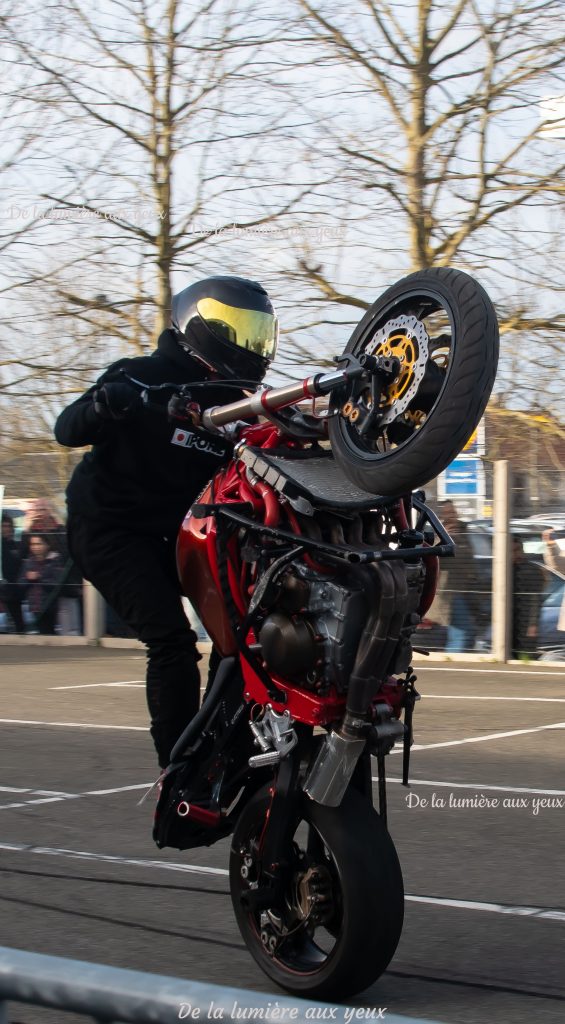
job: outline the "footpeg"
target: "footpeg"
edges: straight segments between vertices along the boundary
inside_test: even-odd
[[[262,754],[255,755],[249,758],[249,767],[253,769],[256,768],[267,767],[279,763],[282,756],[280,752],[275,750],[276,751],[268,751]]]
[[[260,747],[262,753],[251,757],[249,761],[249,768],[257,768],[277,764],[287,756],[294,748],[298,740],[294,727],[294,721],[287,710],[282,713],[276,711],[268,704],[263,715],[258,719],[249,723],[256,745]]]

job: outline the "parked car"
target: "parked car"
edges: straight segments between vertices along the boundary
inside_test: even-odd
[[[537,650],[541,657],[565,658],[565,632],[558,629],[560,611],[565,599],[565,576],[547,567],[543,561],[544,542],[541,534],[548,529],[554,529],[554,539],[565,552],[565,526],[560,526],[559,516],[526,519],[513,519],[510,524],[511,534],[521,539],[525,556],[541,570],[545,581],[538,624]],[[492,548],[494,531],[491,519],[470,521],[467,525],[467,532],[473,551],[481,591],[490,596],[492,589]],[[444,650],[447,640],[447,624],[434,618],[434,604],[417,631],[418,643],[430,650]],[[487,653],[493,644],[490,625],[475,638],[473,650]]]
[[[554,520],[546,519],[533,519],[513,519],[510,523],[511,535],[521,539],[525,556],[537,558],[542,562],[545,544],[542,534],[549,529],[554,529],[554,539],[563,552],[565,552],[565,526],[558,525]],[[467,524],[467,534],[472,545],[476,561],[482,564],[489,579],[492,575],[492,547],[494,531],[492,519],[473,520]]]
[[[541,608],[538,630],[538,649],[549,652],[562,648],[561,657],[565,657],[565,631],[557,629],[561,610],[564,605],[565,599],[565,578],[543,566],[547,577],[544,599]]]

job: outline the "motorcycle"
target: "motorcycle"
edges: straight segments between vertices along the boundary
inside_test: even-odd
[[[199,413],[190,385],[177,391],[170,403],[198,444],[233,443],[231,455],[186,515],[177,539],[179,580],[213,641],[219,663],[198,712],[175,744],[157,804],[153,835],[158,846],[182,849],[210,845],[231,834],[229,880],[234,912],[242,937],[259,966],[278,985],[298,996],[338,1000],[367,988],[383,973],[395,952],[402,931],[404,898],[401,868],[387,825],[385,759],[396,743],[403,744],[403,783],[408,784],[413,711],[419,696],[412,666],[412,636],[435,595],[439,558],[453,554],[453,542],[419,490],[459,453],[480,420],[493,385],[498,353],[498,330],[493,306],[483,289],[465,273],[443,268],[413,274],[392,287],[365,313],[335,369],[280,388],[266,388],[238,401]],[[376,761],[378,809],[374,806],[372,757]]]

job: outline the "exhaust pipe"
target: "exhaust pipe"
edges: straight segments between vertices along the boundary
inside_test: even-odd
[[[325,738],[304,786],[304,792],[315,802],[331,807],[339,806],[347,789],[359,758],[366,744],[366,735],[369,723],[362,719],[363,736],[348,736],[341,732],[333,731]]]
[[[366,716],[371,700],[377,693],[381,680],[385,678],[390,659],[396,647],[406,611],[407,587],[404,572],[384,563],[366,567],[365,578],[375,611],[369,614],[359,646],[349,685],[346,714],[339,730],[331,731],[326,737],[305,782],[304,791],[315,802],[332,807],[339,806],[347,789],[358,761],[366,745],[372,727]]]

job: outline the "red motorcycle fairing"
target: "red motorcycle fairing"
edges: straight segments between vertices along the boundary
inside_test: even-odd
[[[177,542],[177,567],[183,592],[198,612],[215,646],[223,657],[235,653],[237,647],[224,605],[219,584],[216,558],[210,558],[210,541],[214,533],[214,520],[212,515],[200,520],[189,512],[181,525]],[[211,502],[212,486],[210,483],[200,498],[203,503]]]
[[[217,650],[224,657],[234,654],[238,649],[222,594],[218,566],[216,541],[217,533],[214,517],[197,518],[190,509],[181,526],[177,542],[177,568],[183,592],[192,603]],[[226,504],[243,501],[252,504],[255,514],[268,525],[276,525],[279,517],[279,504],[273,491],[265,485],[259,484],[255,490],[239,472],[236,463],[230,462],[226,468],[219,471],[199,497],[199,502],[205,504],[215,502]],[[244,430],[245,441],[267,449],[279,443],[280,431],[271,424],[259,423]],[[239,560],[237,549],[234,545],[228,570],[231,593],[239,613],[245,616],[250,594],[244,595],[241,588],[241,566],[238,580],[233,567]]]
[[[225,658],[237,652],[237,645],[223,600],[219,579],[215,545],[215,522],[213,517],[198,518],[189,512],[182,523],[177,542],[177,566],[183,592],[192,603],[219,653]],[[212,483],[201,494],[201,503],[209,503],[212,499]]]
[[[245,688],[244,697],[246,701],[264,706],[269,702],[274,710],[280,713],[288,711],[293,718],[305,724],[313,726],[326,726],[342,718],[345,711],[346,695],[340,695],[332,688],[324,698],[320,698],[298,686],[282,679],[271,672],[270,676],[274,685],[285,691],[287,699],[285,704],[270,699],[265,685],[249,664],[243,658],[241,664]],[[386,704],[391,708],[394,717],[398,719],[402,712],[402,703],[405,691],[403,682],[392,677],[380,687],[377,703]]]
[[[235,653],[237,647],[223,598],[219,575],[216,542],[217,534],[214,516],[199,518],[189,510],[181,525],[177,541],[177,568],[182,590],[197,611],[206,630],[222,657]],[[231,462],[225,469],[220,470],[198,499],[202,504],[217,503],[225,505],[235,502],[247,502],[252,505],[255,514],[269,525],[275,525],[278,519],[278,502],[268,486],[255,490],[241,474],[236,463]],[[278,442],[280,432],[270,424],[261,423],[247,428],[244,432],[246,440],[261,447],[270,447]],[[237,579],[233,567],[234,561],[230,560],[228,571],[231,594],[238,612],[245,616],[250,597],[242,592],[241,579]],[[237,550],[233,549],[233,558],[238,561]]]
[[[287,698],[285,703],[278,702],[270,698],[266,687],[251,665],[242,657],[241,666],[245,689],[243,698],[248,702],[264,706],[269,703],[275,711],[282,712],[287,711],[296,721],[313,726],[323,726],[342,718],[345,710],[346,698],[337,694],[333,688],[325,697],[321,697],[283,679],[270,672],[270,677],[274,685],[285,692]]]
[[[236,654],[238,647],[224,599],[218,563],[217,524],[215,516],[197,517],[191,509],[182,524],[177,543],[177,564],[183,591],[191,601],[219,653],[224,657]],[[269,675],[274,687],[285,692],[286,703],[277,702],[269,697],[267,686],[241,651],[240,663],[244,682],[244,698],[246,702],[263,706],[270,702],[276,711],[288,711],[295,720],[313,726],[325,726],[343,717],[347,698],[332,687],[322,696],[269,670]],[[267,526],[277,526],[284,515],[286,528],[297,535],[301,532],[297,517],[289,504],[281,504],[279,497],[265,481],[246,475],[244,466],[234,461],[219,471],[199,498],[199,504],[213,503],[226,505],[245,502],[253,509],[253,518]],[[234,536],[228,543],[229,557],[227,567],[230,594],[240,618],[244,619],[257,580],[251,565],[242,559],[239,541]],[[295,447],[295,442],[281,436],[280,432],[270,424],[262,423],[245,428],[242,440],[256,448]],[[427,585],[422,596],[427,605],[435,592],[437,559],[432,556],[426,560]],[[397,717],[400,685],[392,678],[381,692],[381,701],[389,703]],[[305,553],[303,557],[306,564],[322,573],[329,571]],[[400,527],[408,525],[403,504],[399,500],[397,512]],[[251,632],[247,638],[247,644],[256,644],[257,637]]]

